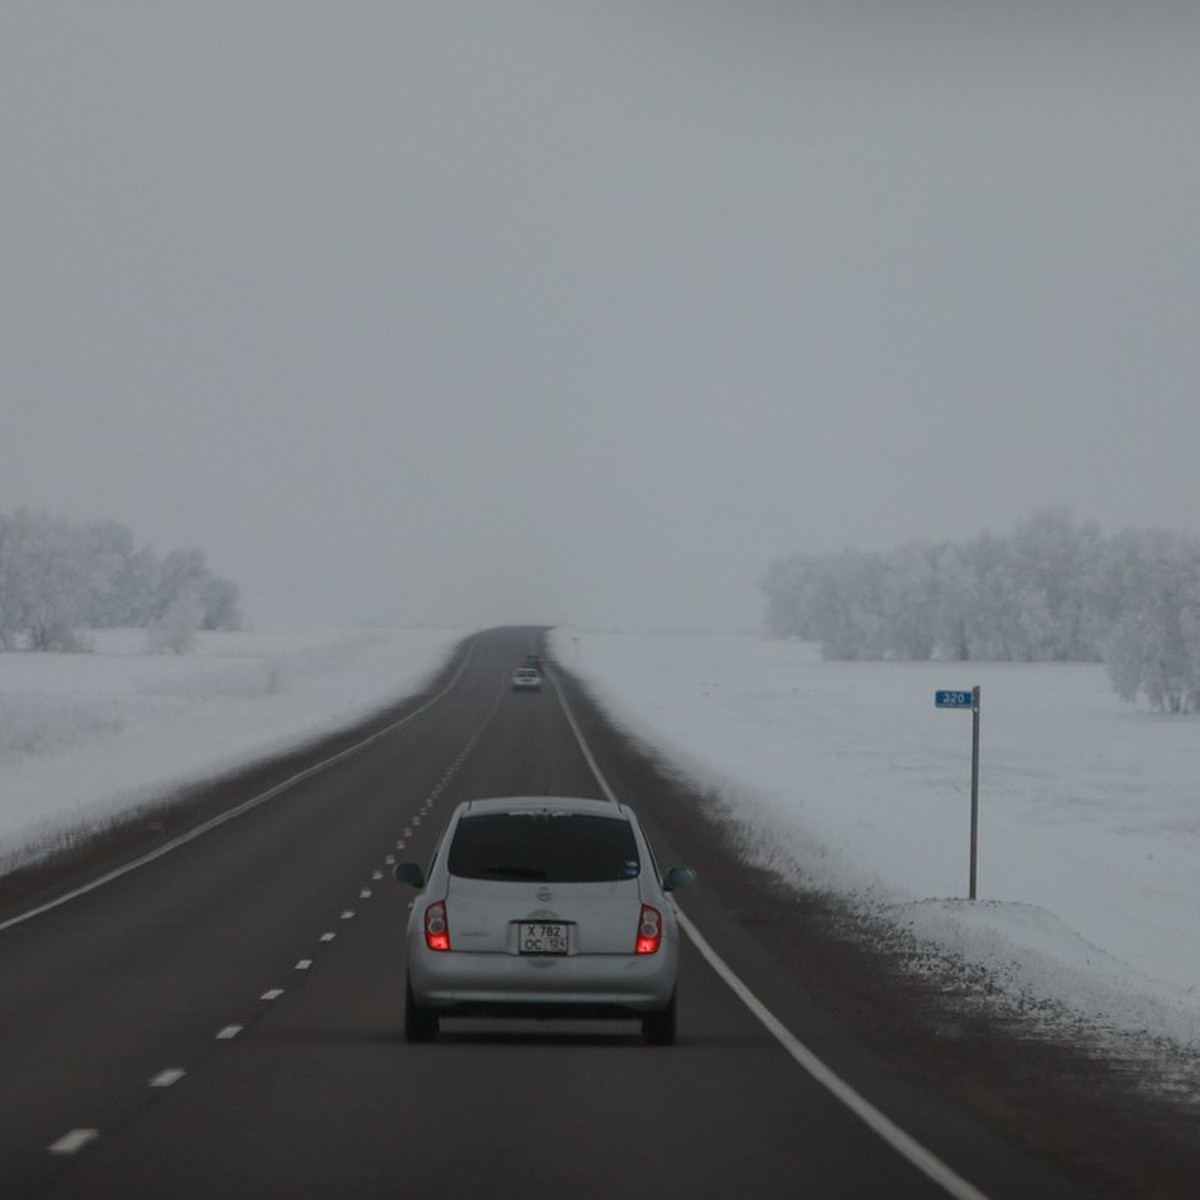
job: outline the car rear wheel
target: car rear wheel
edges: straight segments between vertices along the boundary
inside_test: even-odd
[[[659,1011],[645,1014],[642,1019],[643,1033],[647,1042],[652,1045],[673,1045],[676,1039],[676,997],[673,993],[667,1007]]]
[[[437,1034],[439,1026],[439,1018],[433,1009],[417,1004],[412,992],[410,981],[406,985],[405,1019],[404,1024],[405,1040],[410,1043],[422,1043],[432,1041]]]

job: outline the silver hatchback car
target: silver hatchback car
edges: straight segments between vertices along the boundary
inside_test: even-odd
[[[691,869],[676,866],[660,876],[648,843],[632,809],[599,799],[520,797],[473,800],[457,806],[440,840],[427,876],[416,862],[397,865],[395,878],[424,890],[412,906],[407,931],[406,1040],[431,1041],[445,1016],[520,1016],[640,1019],[648,1042],[667,1045],[675,1040],[679,935],[674,910],[666,894],[695,880]]]

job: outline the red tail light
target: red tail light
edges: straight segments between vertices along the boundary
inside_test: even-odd
[[[661,915],[658,910],[648,905],[642,905],[639,921],[635,953],[639,955],[653,954],[657,952],[661,943],[662,931],[662,922]]]
[[[426,945],[431,951],[449,951],[451,947],[445,904],[441,902],[435,902],[426,908],[424,918],[424,926]]]

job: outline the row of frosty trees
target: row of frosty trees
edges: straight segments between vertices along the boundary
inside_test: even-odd
[[[1077,524],[1066,509],[1033,513],[1008,538],[985,534],[966,544],[913,543],[888,553],[845,552],[814,556],[794,555],[773,560],[762,577],[768,632],[819,642],[828,659],[1043,661],[1105,661],[1117,694],[1134,703],[1140,694],[1157,711],[1188,712],[1200,708],[1200,538],[1164,531],[1128,531],[1106,538],[1094,524]]]
[[[111,520],[77,524],[48,513],[21,508],[9,514],[0,512],[0,649],[68,650],[80,647],[79,630],[127,627],[146,627],[151,650],[186,650],[196,629],[237,628],[240,624],[237,586],[211,572],[200,550],[174,550],[161,557],[150,548],[136,546],[131,530]]]

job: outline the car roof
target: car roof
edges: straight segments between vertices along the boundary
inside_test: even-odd
[[[603,799],[593,798],[549,796],[482,797],[466,802],[460,806],[465,815],[479,815],[501,813],[552,813],[585,814],[628,820],[629,812],[625,807]]]

